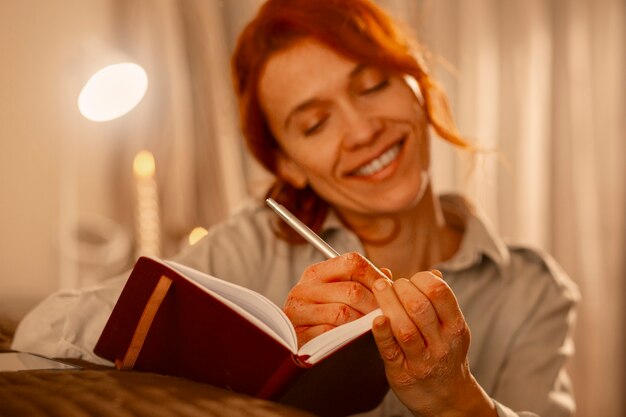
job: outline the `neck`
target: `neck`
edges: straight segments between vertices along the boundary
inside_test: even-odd
[[[390,268],[395,279],[403,277],[409,278],[418,271],[431,269],[438,263],[446,260],[453,256],[458,249],[462,233],[447,224],[438,198],[433,194],[430,185],[424,195],[416,206],[407,211],[391,215],[379,216],[362,216],[356,215],[342,216],[343,221],[360,237],[364,245],[367,257],[375,264],[380,267]]]

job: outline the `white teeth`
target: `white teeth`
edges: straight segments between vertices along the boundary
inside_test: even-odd
[[[392,147],[377,158],[366,165],[365,165],[354,171],[354,175],[361,176],[369,176],[374,174],[385,168],[387,166],[397,157],[400,151],[402,143],[398,143],[398,144]]]

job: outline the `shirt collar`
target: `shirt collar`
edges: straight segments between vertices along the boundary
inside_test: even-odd
[[[441,206],[447,221],[463,230],[463,237],[458,251],[452,258],[435,266],[445,271],[458,271],[467,269],[483,261],[483,257],[489,258],[500,270],[501,276],[505,276],[504,267],[509,263],[510,255],[508,248],[496,232],[494,228],[483,213],[462,196],[455,194],[445,194],[440,197]],[[335,212],[331,208],[323,225],[321,234],[324,239],[331,238],[336,233],[354,235],[354,239],[349,239],[350,247],[357,244],[358,240],[354,234],[347,230]],[[358,245],[362,247],[358,241]]]
[[[505,276],[503,269],[510,262],[510,254],[506,245],[498,235],[486,216],[476,207],[460,195],[448,194],[440,197],[443,212],[449,222],[459,224],[464,228],[463,237],[458,251],[453,257],[437,266],[450,271],[457,271],[469,268],[481,262],[486,255],[501,271],[501,276]]]

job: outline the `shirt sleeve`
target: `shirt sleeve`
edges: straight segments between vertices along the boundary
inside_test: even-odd
[[[80,358],[94,363],[107,364],[111,363],[93,354],[93,350],[130,273],[130,270],[89,288],[73,290],[62,290],[51,295],[39,304],[24,317],[16,330],[11,347],[15,350],[34,353],[50,357]],[[244,286],[255,288],[259,281],[254,281],[262,264],[262,251],[267,247],[268,235],[271,231],[259,217],[257,212],[253,208],[211,229],[208,236],[196,245],[187,248],[175,257],[176,260],[201,271],[218,276]]]
[[[43,301],[27,314],[19,324],[14,337],[11,348],[15,350],[34,353],[50,357],[80,358],[94,363],[105,364],[111,363],[93,354],[93,349],[120,294],[129,273],[125,273],[117,277],[110,279],[96,286],[80,290],[64,290],[56,292]]]
[[[264,280],[259,278],[266,275],[267,261],[276,255],[276,240],[270,225],[266,212],[254,205],[248,205],[227,220],[211,228],[206,236],[194,245],[185,248],[173,259],[180,263],[225,280],[261,293],[265,290],[263,286]]]
[[[574,353],[573,333],[578,295],[576,288],[569,285],[567,277],[559,279],[558,274],[552,279],[544,281],[545,285],[540,296],[530,310],[528,319],[518,330],[512,344],[510,352],[498,379],[497,387],[493,395],[500,416],[520,416],[535,415],[545,417],[569,417],[574,414],[575,404],[569,377],[565,369],[566,362]],[[529,410],[536,414],[515,413],[511,410]]]

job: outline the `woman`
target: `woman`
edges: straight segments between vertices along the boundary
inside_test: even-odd
[[[573,403],[562,365],[569,352],[571,316],[576,292],[550,259],[524,248],[507,248],[459,197],[436,198],[430,182],[429,124],[442,137],[459,146],[469,147],[459,136],[453,124],[443,94],[424,68],[415,45],[402,35],[383,12],[367,1],[269,1],[241,35],[233,63],[244,131],[254,154],[278,179],[270,193],[343,251],[356,250],[398,277],[392,285],[379,277],[362,257],[352,254],[309,267],[287,297],[284,309],[298,329],[301,343],[341,323],[353,320],[380,305],[385,315],[374,322],[373,332],[385,364],[390,386],[405,406],[417,415],[515,415],[489,396],[517,410],[530,410],[551,416],[572,414]],[[475,341],[468,357],[470,328]]]
[[[177,259],[181,262],[259,291],[283,306],[298,331],[300,343],[381,306],[384,315],[374,321],[373,332],[392,392],[372,415],[467,416],[570,416],[575,406],[563,362],[571,355],[571,330],[577,292],[568,279],[549,257],[527,248],[506,246],[479,214],[460,196],[435,196],[430,178],[430,126],[443,138],[459,146],[469,148],[456,131],[443,93],[425,69],[416,46],[396,28],[388,16],[367,0],[268,0],[240,37],[232,62],[245,137],[255,157],[277,178],[268,193],[302,219],[344,256],[327,260],[276,221],[274,214],[260,203],[242,210]],[[102,287],[75,294],[60,295],[43,304],[21,324],[14,347],[54,356],[78,356],[94,360],[93,347],[121,289],[121,279]],[[372,264],[382,267],[394,283],[379,274]],[[42,316],[50,323],[42,330]],[[38,341],[28,336],[38,331]]]

